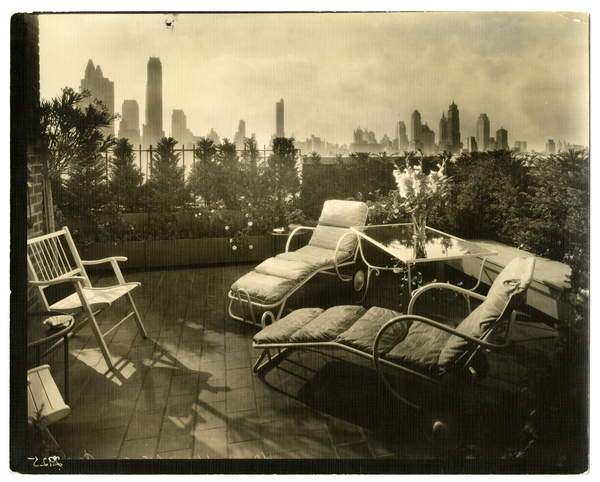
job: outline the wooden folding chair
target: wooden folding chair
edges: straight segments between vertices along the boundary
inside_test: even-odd
[[[86,316],[85,321],[89,321],[109,370],[114,368],[105,339],[106,335],[115,329],[132,316],[134,316],[139,330],[144,339],[148,336],[132,297],[131,291],[141,285],[139,282],[126,282],[119,267],[118,262],[128,261],[126,257],[111,257],[90,261],[82,261],[67,226],[61,230],[27,240],[27,251],[28,269],[30,277],[29,284],[37,288],[46,310],[63,313],[76,313],[82,310]],[[128,298],[131,308],[128,314],[104,333],[102,333],[95,317],[114,302],[124,296]],[[84,266],[110,263],[119,284],[106,287],[92,287],[90,280]],[[48,303],[45,292],[46,288],[62,283],[72,283],[75,289],[74,293],[52,304]]]

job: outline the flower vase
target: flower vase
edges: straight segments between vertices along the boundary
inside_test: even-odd
[[[414,259],[427,258],[426,247],[426,218],[422,216],[418,216],[412,215],[413,233],[413,239],[414,255]]]

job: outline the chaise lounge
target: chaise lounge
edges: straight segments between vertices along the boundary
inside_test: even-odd
[[[233,283],[228,294],[229,299],[228,312],[233,319],[264,327],[267,319],[278,320],[283,313],[287,300],[299,289],[319,273],[337,276],[343,281],[350,281],[352,278],[341,273],[339,269],[354,264],[356,260],[358,246],[356,235],[348,229],[353,226],[364,227],[367,216],[367,206],[364,202],[337,200],[327,200],[324,205],[317,227],[299,226],[290,233],[286,245],[285,252],[269,258]],[[303,230],[312,230],[313,234],[307,245],[295,251],[289,250],[293,236]],[[255,309],[263,312],[259,322]],[[233,312],[234,305],[237,309],[237,313]]]
[[[306,308],[295,310],[280,320],[264,328],[254,336],[253,347],[262,352],[254,367],[254,371],[262,373],[294,349],[328,348],[345,350],[372,360],[376,371],[395,396],[409,405],[416,406],[389,383],[385,373],[401,371],[438,385],[449,379],[451,374],[465,374],[480,377],[485,376],[487,366],[483,350],[505,348],[509,342],[511,324],[517,316],[517,309],[524,304],[526,292],[532,280],[535,263],[535,257],[513,259],[497,277],[486,296],[446,283],[430,283],[414,291],[406,315],[380,307],[365,308],[355,305],[335,306],[326,310],[319,308]],[[456,299],[476,299],[482,303],[470,312],[471,303],[466,303],[470,313],[455,327],[414,313],[415,304],[421,295],[433,289],[447,289],[462,295]],[[270,350],[278,351],[273,357]]]

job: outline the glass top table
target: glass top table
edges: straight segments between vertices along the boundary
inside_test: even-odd
[[[426,232],[424,245],[418,250],[416,245],[412,223],[397,224],[368,225],[361,229],[351,228],[359,237],[405,264],[439,261],[443,261],[468,257],[483,257],[497,254],[496,252],[480,246],[474,243],[429,227],[424,228]]]
[[[358,247],[360,255],[368,268],[366,279],[359,280],[359,287],[355,277],[355,290],[360,291],[364,285],[363,301],[366,296],[369,287],[372,271],[379,275],[380,270],[391,270],[405,273],[407,278],[408,294],[411,295],[412,279],[411,267],[417,263],[436,262],[441,262],[471,257],[482,257],[480,275],[474,290],[479,284],[483,267],[487,258],[498,253],[474,243],[430,227],[425,227],[425,235],[420,244],[416,241],[414,227],[412,223],[397,224],[369,225],[362,227],[352,227],[351,231],[357,235],[359,239]]]

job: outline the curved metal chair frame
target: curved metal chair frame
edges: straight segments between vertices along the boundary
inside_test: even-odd
[[[493,343],[488,340],[499,325],[499,320],[506,317],[506,311],[510,303],[512,296],[508,300],[502,313],[484,334],[481,338],[475,338],[444,324],[423,316],[413,314],[414,305],[419,296],[432,289],[447,289],[461,294],[468,298],[473,298],[483,301],[486,297],[470,290],[447,283],[431,283],[420,288],[415,291],[408,308],[409,314],[400,315],[391,319],[381,327],[375,338],[372,353],[365,352],[344,344],[333,341],[327,342],[287,343],[259,344],[253,343],[254,348],[263,350],[253,368],[254,372],[261,373],[278,362],[292,350],[297,349],[332,348],[341,349],[371,360],[379,377],[392,394],[402,402],[414,408],[421,408],[399,393],[392,385],[384,373],[384,368],[398,370],[438,386],[443,386],[445,376],[435,376],[424,373],[405,365],[382,357],[382,353],[378,350],[383,334],[395,324],[409,320],[424,323],[471,342],[471,344],[460,357],[454,365],[453,373],[462,370],[468,370],[471,362],[480,350],[501,350],[509,347],[510,328],[520,312],[513,309],[508,317],[503,343]],[[273,356],[269,352],[273,349],[277,349],[277,354]],[[469,302],[467,305],[470,313],[471,307]],[[268,361],[263,361],[266,356]]]
[[[349,230],[339,238],[335,248],[333,264],[327,265],[312,272],[307,276],[301,280],[279,300],[274,303],[268,304],[256,299],[252,298],[247,291],[240,289],[235,292],[229,289],[228,296],[229,300],[228,309],[228,313],[231,318],[264,328],[266,319],[265,315],[275,321],[281,318],[283,313],[288,299],[314,277],[318,274],[336,276],[343,282],[347,282],[352,281],[352,277],[342,274],[340,269],[355,264],[358,253],[358,242],[353,255],[343,261],[338,261],[338,252],[343,240],[348,236],[358,237],[355,233]],[[289,252],[292,239],[297,233],[303,230],[314,230],[316,227],[298,226],[290,234],[286,242],[285,253]],[[255,312],[255,307],[264,312],[260,321],[257,321],[257,315]],[[240,315],[233,313],[233,306],[237,303]]]

